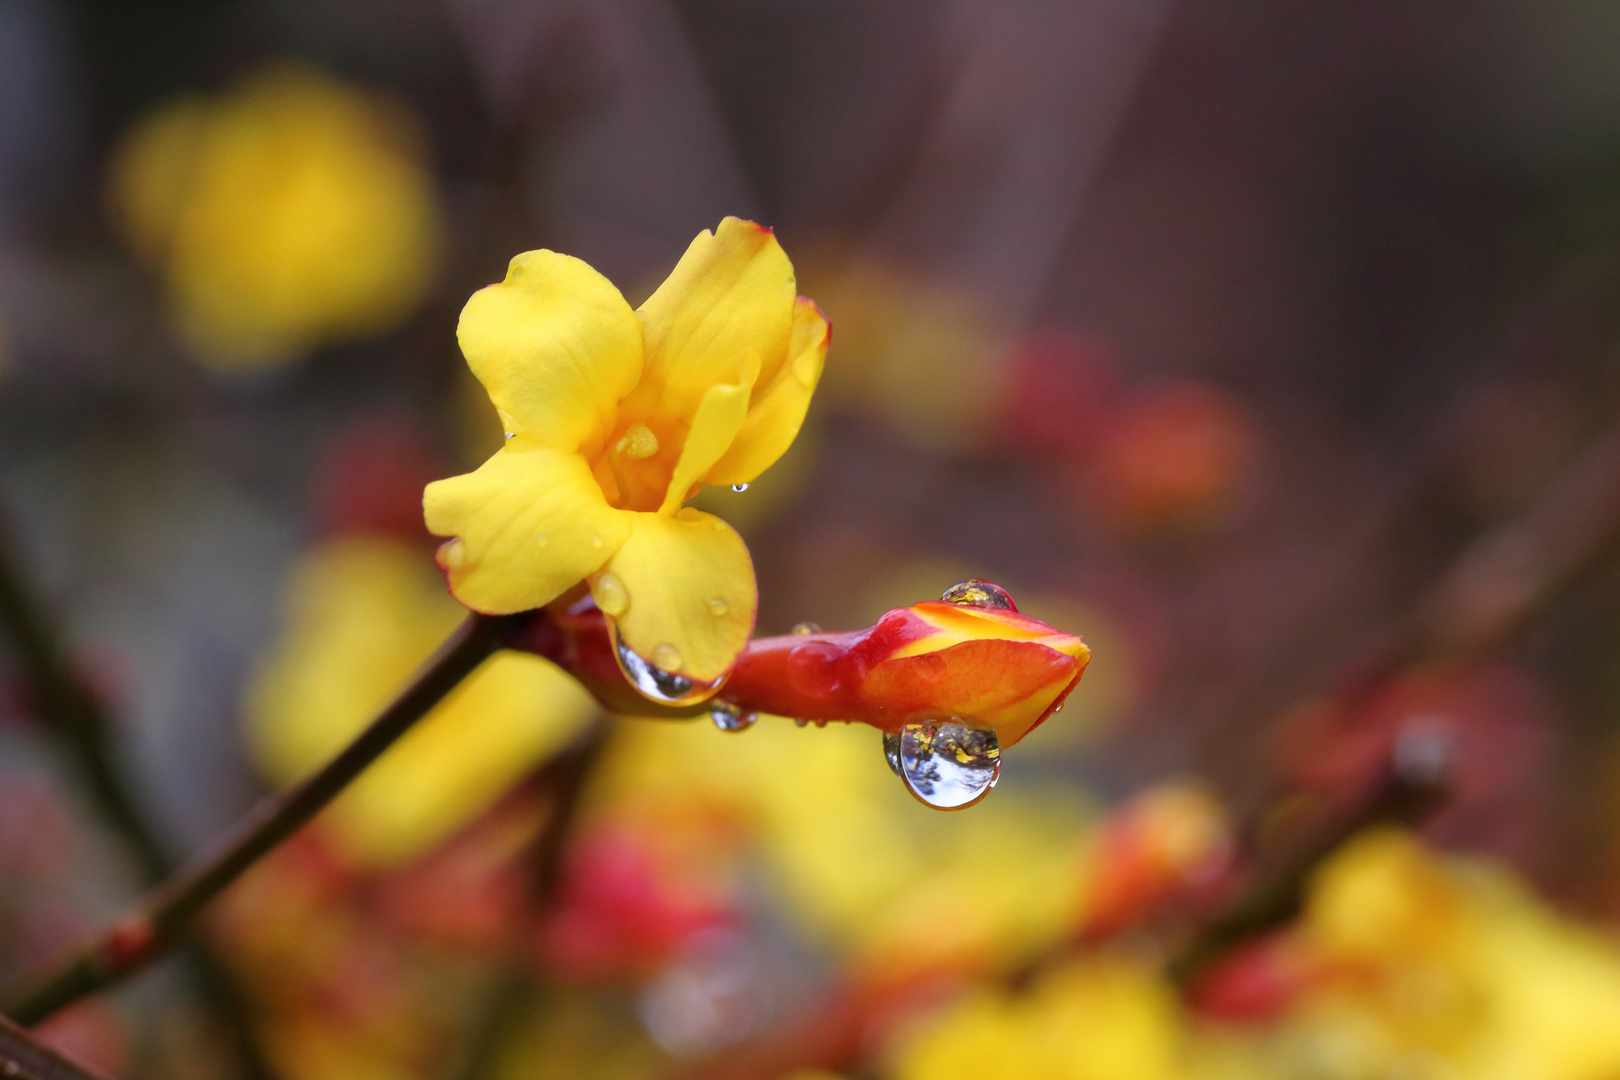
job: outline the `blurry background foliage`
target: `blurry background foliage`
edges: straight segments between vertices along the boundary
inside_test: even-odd
[[[175,854],[198,851],[265,792],[302,774],[342,743],[457,621],[419,520],[422,484],[470,468],[500,445],[500,428],[453,344],[460,305],[520,251],[544,246],[587,259],[639,303],[696,234],[731,213],[771,224],[835,329],[826,377],[799,443],[745,492],[706,489],[695,503],[740,527],[760,574],[760,632],[855,628],[970,576],[1000,581],[1028,612],[1087,638],[1096,660],[1064,712],[1007,755],[1000,789],[966,815],[934,814],[900,790],[868,729],[613,720],[549,893],[534,883],[553,754],[596,720],[594,705],[543,660],[505,655],[472,680],[324,817],[231,892],[210,926],[273,1073],[288,1080],[516,1077],[1273,1078],[1280,1080],[1605,1080],[1619,1074],[1620,574],[1604,557],[1502,648],[1381,673],[1366,657],[1473,538],[1521,515],[1620,420],[1620,16],[1595,2],[1140,0],[8,0],[0,15],[0,517],[117,722],[115,761]],[[0,987],[68,947],[137,889],[131,861],[89,811],[0,644]],[[1443,735],[1457,751],[1448,802],[1418,831],[1369,832],[1334,851],[1306,885],[1299,919],[1179,986],[1164,964],[1314,812],[1343,805],[1409,731]],[[51,1020],[50,1040],[123,1076],[229,1077],[233,1059],[182,979],[170,969]]]

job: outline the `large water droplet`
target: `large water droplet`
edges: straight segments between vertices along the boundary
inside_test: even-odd
[[[742,710],[739,706],[727,701],[716,701],[711,704],[709,711],[710,719],[718,729],[728,732],[737,732],[749,729],[757,720],[757,713]]]
[[[731,485],[731,491],[738,493],[742,493],[748,490],[749,484],[745,483],[740,483]]]
[[[710,612],[717,617],[727,614],[729,607],[728,602],[723,598],[717,597],[709,600],[707,606]]]
[[[898,735],[884,737],[885,752],[911,794],[932,807],[948,810],[963,809],[979,801],[994,787],[999,777],[1000,753],[999,742],[994,732],[972,728],[956,721],[906,724]],[[891,738],[895,744],[891,756]]]
[[[898,778],[903,778],[901,769],[900,754],[901,737],[899,733],[884,731],[882,735],[882,742],[885,759],[891,771]]]
[[[964,606],[1007,609],[1016,612],[1017,608],[1009,593],[994,583],[977,579],[970,579],[952,586],[942,594],[941,601]]]
[[[620,579],[613,573],[605,571],[595,576],[590,585],[592,595],[600,609],[607,615],[614,617],[622,616],[630,605],[630,597],[628,591]]]
[[[627,646],[618,635],[616,627],[610,618],[608,623],[615,648],[615,654],[620,668],[627,681],[642,695],[652,701],[665,705],[682,706],[699,703],[714,693],[723,682],[723,678],[712,683],[702,683],[676,673],[668,668],[678,667],[681,658],[673,646],[662,645],[654,651],[654,657],[667,662],[673,653],[673,663],[662,664],[642,657]]]
[[[789,632],[793,635],[808,635],[822,632],[819,625],[810,621],[803,621],[793,626]]]

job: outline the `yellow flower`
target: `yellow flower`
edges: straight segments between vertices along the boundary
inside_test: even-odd
[[[264,70],[218,98],[188,97],[164,107],[137,125],[124,141],[113,164],[111,198],[135,252],[160,270],[176,329],[205,364],[228,369],[263,368],[296,359],[324,342],[380,333],[404,318],[427,292],[436,256],[439,228],[432,185],[410,124],[398,111],[308,68],[288,65]]]
[[[245,704],[249,738],[258,763],[277,781],[290,783],[326,761],[357,734],[465,614],[447,596],[415,545],[384,537],[360,535],[325,542],[303,557],[289,584],[286,635],[258,670]],[[576,681],[539,657],[507,650],[485,663],[342,795],[323,818],[333,839],[358,863],[392,864],[415,855],[488,806],[528,770],[566,742],[596,710]]]
[[[504,281],[475,293],[463,311],[457,334],[465,357],[491,397],[507,431],[507,444],[474,473],[429,484],[424,501],[429,531],[452,538],[439,555],[455,596],[473,610],[500,615],[542,606],[587,577],[598,606],[614,620],[622,643],[663,670],[705,685],[725,674],[753,632],[757,594],[751,561],[741,538],[725,521],[682,505],[704,484],[744,485],[776,461],[795,438],[821,373],[830,330],[814,303],[797,297],[793,268],[769,229],[729,217],[712,233],[701,233],[660,288],[636,311],[600,273],[578,259],[541,249],[514,257]]]

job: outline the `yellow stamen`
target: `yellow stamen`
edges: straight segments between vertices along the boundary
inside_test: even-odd
[[[632,460],[641,460],[651,456],[657,452],[659,445],[656,435],[645,425],[638,422],[630,426],[609,455],[609,467],[619,491],[619,499],[616,505],[623,506],[629,497],[629,487],[619,461],[621,455]]]

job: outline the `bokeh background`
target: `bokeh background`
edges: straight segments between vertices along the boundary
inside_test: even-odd
[[[589,700],[540,660],[509,658],[347,801],[236,888],[210,928],[250,1051],[174,965],[51,1021],[51,1040],[121,1076],[343,1078],[771,1076],[1612,1080],[1619,1072],[1620,574],[1611,562],[1615,485],[1587,490],[1553,531],[1587,538],[1572,572],[1536,576],[1513,629],[1434,656],[1385,648],[1451,566],[1590,462],[1620,417],[1620,8],[1591,0],[1370,0],[1309,4],[1248,0],[9,0],[0,6],[0,512],[20,571],[114,717],[115,763],[172,858],[196,851],[268,791],[329,754],[456,622],[419,521],[422,483],[471,468],[499,444],[499,425],[454,347],[459,306],[520,251],[544,246],[586,258],[639,303],[698,232],[730,213],[771,224],[835,329],[826,375],[800,442],[754,486],[699,497],[746,535],[760,576],[760,632],[855,628],[970,576],[997,580],[1031,613],[1087,638],[1096,659],[1065,712],[1006,755],[1001,786],[982,807],[947,816],[913,803],[885,769],[873,730],[616,721],[575,823],[558,896],[525,900],[525,856],[547,815],[544,760],[593,719]],[[140,868],[98,816],[17,673],[0,706],[0,981],[12,982],[71,944],[139,891]],[[1266,863],[1266,836],[1353,792],[1412,729],[1446,736],[1451,796],[1420,832],[1374,830],[1325,857],[1301,915],[1189,990],[1163,975],[1164,960]]]

